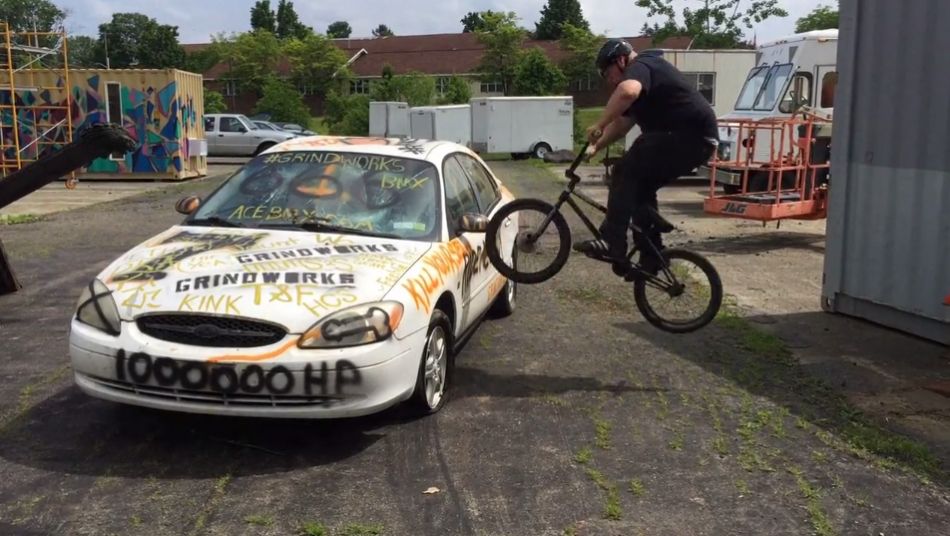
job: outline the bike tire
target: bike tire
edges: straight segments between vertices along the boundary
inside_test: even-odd
[[[560,212],[551,204],[538,199],[517,199],[501,208],[492,218],[489,222],[486,229],[486,247],[488,256],[493,266],[505,277],[517,283],[528,284],[537,284],[548,280],[558,273],[566,263],[570,254],[571,240],[571,233],[568,223]],[[557,231],[557,251],[552,262],[542,269],[536,272],[526,272],[517,267],[508,266],[503,258],[499,249],[499,233],[503,222],[509,217],[519,211],[533,211],[552,215],[551,223]],[[519,249],[519,256],[522,257],[530,252]],[[516,237],[515,248],[520,248]]]
[[[716,316],[721,308],[723,296],[723,290],[720,277],[714,266],[706,258],[699,254],[691,251],[680,249],[669,249],[662,251],[667,265],[676,259],[684,260],[695,265],[706,277],[709,291],[708,302],[702,313],[694,318],[683,320],[672,320],[659,314],[650,302],[647,292],[648,284],[644,279],[638,279],[634,285],[634,296],[637,307],[646,320],[655,327],[667,332],[681,334],[696,331],[708,325]],[[662,270],[658,277],[663,277]]]

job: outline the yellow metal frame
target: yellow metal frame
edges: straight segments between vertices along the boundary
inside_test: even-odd
[[[5,21],[0,21],[0,31],[3,35],[4,59],[5,65],[0,65],[0,92],[10,91],[10,104],[0,104],[0,128],[10,128],[13,132],[13,145],[0,136],[0,179],[36,161],[25,152],[36,144],[35,152],[38,156],[41,145],[71,144],[73,135],[72,114],[72,88],[69,78],[68,50],[66,30],[53,32],[13,31]],[[44,104],[37,95],[32,104],[17,105],[16,98],[17,92],[26,90],[38,92],[46,90],[65,92],[65,106]],[[40,125],[37,119],[42,112],[65,111],[65,134],[62,139],[52,140],[44,139],[48,133],[59,126],[61,122]],[[36,131],[36,139],[25,145],[21,144],[19,113],[25,109],[33,116],[33,126]],[[38,73],[51,73],[62,78],[64,87],[39,86],[35,83]],[[58,42],[54,48],[44,48],[40,39],[45,37],[54,37]],[[67,179],[66,185],[69,189],[75,187],[76,175],[73,171]],[[2,116],[4,111],[9,111],[12,118],[12,124],[5,124]],[[10,149],[15,149],[15,158],[8,158],[5,152]],[[30,81],[28,85],[21,84],[26,80]],[[43,132],[42,128],[50,129]]]

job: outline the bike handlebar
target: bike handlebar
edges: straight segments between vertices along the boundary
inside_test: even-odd
[[[585,157],[589,142],[586,142],[581,148],[578,154],[575,158],[571,165],[565,172],[565,176],[573,181],[580,181],[580,177],[576,173],[577,168]]]

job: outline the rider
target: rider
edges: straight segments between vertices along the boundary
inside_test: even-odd
[[[614,90],[599,120],[586,130],[589,144],[587,158],[626,135],[636,122],[643,131],[617,165],[608,196],[606,217],[600,228],[602,240],[590,240],[576,244],[575,249],[586,254],[615,262],[615,271],[621,275],[627,252],[627,231],[632,217],[642,229],[649,229],[647,237],[661,250],[660,233],[650,228],[651,216],[645,207],[657,208],[657,190],[709,160],[719,141],[716,117],[709,103],[659,51],[647,51],[637,54],[627,41],[611,38],[601,48],[595,61],[601,77]],[[643,237],[635,233],[634,240],[641,251],[640,263],[643,270],[656,274],[661,263],[649,247],[644,247]]]

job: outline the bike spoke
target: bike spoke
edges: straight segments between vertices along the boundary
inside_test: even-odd
[[[702,315],[708,306],[711,295],[711,290],[704,272],[697,266],[683,259],[672,259],[669,268],[663,272],[668,272],[667,277],[672,276],[672,282],[664,280],[664,286],[656,285],[657,278],[647,279],[646,295],[651,306],[658,315],[670,323],[687,323]]]

